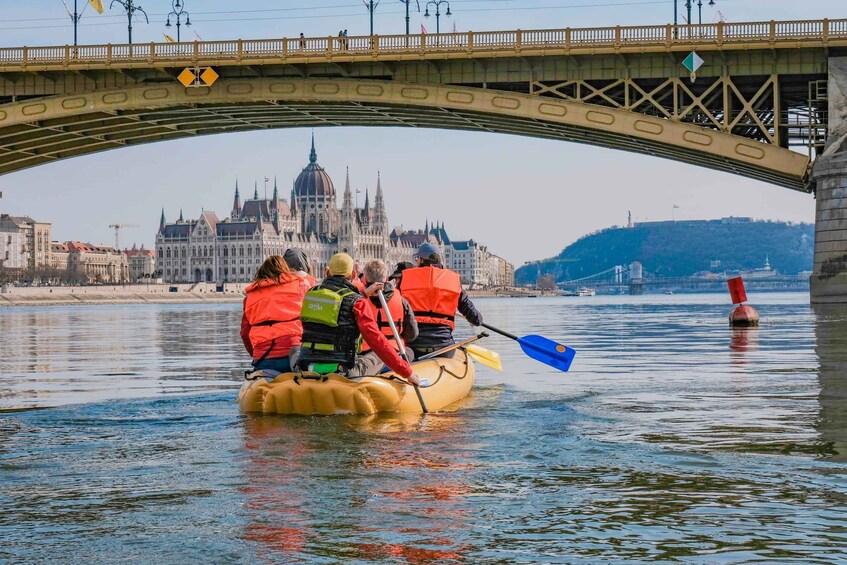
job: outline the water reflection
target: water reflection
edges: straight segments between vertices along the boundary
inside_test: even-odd
[[[237,305],[98,305],[30,308],[3,308],[0,314],[0,409],[55,406],[64,404],[185,392],[199,388],[232,387],[233,376],[246,360],[238,333],[240,313]]]
[[[815,306],[816,320],[815,329],[816,339],[816,350],[820,363],[818,376],[820,387],[818,398],[820,413],[816,426],[821,436],[821,440],[831,448],[833,461],[847,462],[847,306]]]
[[[273,558],[289,563],[318,557],[332,559],[387,560],[399,559],[411,563],[449,562],[459,560],[467,549],[460,539],[466,534],[468,510],[462,499],[470,492],[464,474],[476,465],[470,452],[445,449],[463,421],[459,413],[441,413],[424,418],[418,415],[323,418],[244,416],[243,437],[245,452],[244,474],[247,486],[241,488],[250,520],[243,530],[243,539],[256,545],[256,559]]]
[[[730,359],[734,367],[746,365],[750,362],[748,358],[748,352],[756,352],[759,348],[759,328],[754,327],[750,328],[731,328]]]

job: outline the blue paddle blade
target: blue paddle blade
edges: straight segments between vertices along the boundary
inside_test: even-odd
[[[539,335],[528,335],[519,338],[517,340],[524,352],[530,357],[564,372],[567,372],[575,356],[575,350]]]

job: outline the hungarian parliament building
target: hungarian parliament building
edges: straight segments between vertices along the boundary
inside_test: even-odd
[[[287,248],[302,248],[309,257],[314,275],[320,279],[331,256],[338,252],[347,252],[363,265],[370,259],[383,259],[392,270],[396,263],[413,260],[414,253],[422,243],[429,242],[441,248],[445,266],[460,274],[463,284],[470,288],[494,288],[514,286],[514,268],[510,263],[488,251],[487,247],[473,240],[455,241],[450,239],[442,223],[426,223],[423,230],[390,229],[381,183],[378,177],[374,202],[366,191],[363,207],[354,206],[348,169],[341,209],[337,205],[336,192],[330,176],[318,163],[313,137],[309,162],[294,182],[289,200],[281,199],[275,180],[272,198],[259,198],[257,185],[251,199],[242,199],[236,182],[233,206],[228,218],[220,219],[214,212],[203,211],[197,219],[185,220],[181,214],[175,223],[167,223],[163,209],[156,239],[157,269],[165,283],[245,283],[251,281],[257,269],[268,255],[283,255]]]

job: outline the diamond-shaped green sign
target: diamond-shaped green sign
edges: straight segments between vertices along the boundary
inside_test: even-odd
[[[684,60],[682,63],[685,68],[691,73],[694,73],[703,65],[704,61],[695,51],[692,51]]]

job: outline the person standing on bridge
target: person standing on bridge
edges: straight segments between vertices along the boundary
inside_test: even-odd
[[[457,310],[467,319],[472,326],[482,325],[482,316],[477,310],[462,287],[460,276],[442,265],[439,248],[432,244],[424,242],[416,253],[417,267],[402,270],[401,292],[412,308],[419,327],[419,337],[409,344],[417,358],[440,349],[454,344],[455,314]],[[451,350],[444,356],[452,358],[456,350]]]

